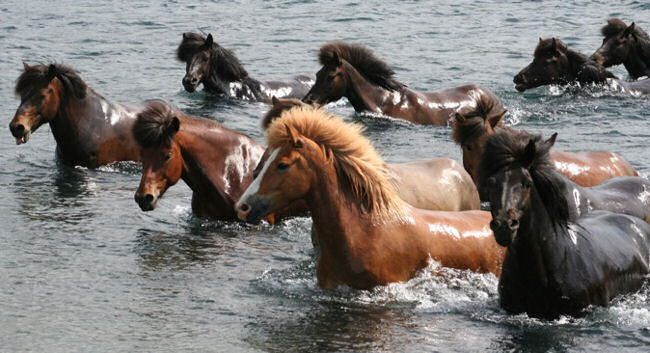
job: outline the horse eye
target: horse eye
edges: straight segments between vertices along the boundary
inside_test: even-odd
[[[327,77],[328,81],[333,81],[336,76],[337,75],[331,75]]]
[[[469,145],[464,145],[464,146],[467,151],[471,151],[472,149],[473,148]]]
[[[289,169],[290,165],[286,163],[283,162],[279,162],[277,166],[277,170],[282,171],[287,171],[285,170]]]
[[[528,180],[524,180],[526,181],[523,181],[523,187],[527,189],[530,189],[532,187],[532,183]]]
[[[165,154],[164,161],[164,162],[168,162],[171,158],[171,153],[166,155]]]

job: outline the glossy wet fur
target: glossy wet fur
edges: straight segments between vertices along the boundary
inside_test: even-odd
[[[301,98],[307,93],[314,80],[307,76],[297,76],[287,81],[260,81],[251,77],[236,56],[229,50],[222,47],[214,41],[211,33],[206,36],[188,32],[183,34],[183,39],[177,50],[177,58],[186,64],[186,74],[182,81],[184,88],[189,92],[194,92],[201,83],[207,91],[218,94],[222,94],[228,97],[247,100],[269,102],[272,96]]]
[[[650,76],[650,39],[645,31],[633,22],[628,27],[621,19],[611,18],[608,22],[600,31],[604,37],[602,46],[590,57],[600,64],[606,67],[623,64],[631,77],[636,78],[644,76]]]
[[[317,116],[298,110],[285,115],[270,125],[268,136],[270,156],[236,206],[241,219],[257,218],[298,199],[305,199],[311,212],[320,246],[317,274],[319,285],[325,288],[346,285],[357,288],[367,288],[392,282],[409,280],[433,258],[444,266],[498,274],[503,254],[494,241],[488,227],[490,219],[488,212],[478,211],[454,212],[432,212],[413,208],[405,204],[398,196],[388,180],[388,171],[376,152],[366,150],[372,147],[366,139],[359,141],[359,127],[346,127],[342,120],[324,114]]]
[[[638,218],[606,211],[575,212],[563,189],[564,185],[557,183],[557,176],[548,157],[552,141],[543,141],[538,137],[518,138],[503,131],[490,137],[481,164],[481,187],[488,194],[493,218],[491,226],[498,243],[509,248],[499,283],[500,305],[509,312],[516,313],[526,312],[530,316],[553,319],[565,314],[581,315],[589,305],[607,305],[615,296],[639,289],[650,269],[648,265],[650,230],[647,223]]]
[[[332,42],[320,47],[319,60],[323,66],[316,75],[316,82],[303,101],[311,104],[322,105],[346,97],[357,112],[372,112],[407,120],[416,124],[431,125],[446,125],[451,115],[457,111],[470,115],[480,103],[490,107],[490,115],[499,114],[504,110],[500,100],[489,90],[479,85],[473,84],[432,92],[421,92],[410,89],[394,78],[394,72],[389,65],[374,55],[371,50],[364,46],[342,42]]]
[[[108,101],[88,87],[72,68],[59,64],[40,65],[30,66],[24,63],[24,70],[16,82],[15,93],[20,96],[21,102],[9,126],[12,134],[18,144],[26,143],[34,132],[45,123],[49,124],[57,144],[57,155],[65,164],[94,167],[122,160],[139,161],[139,149],[132,137],[130,131],[136,114],[143,109],[146,103],[127,106]]]

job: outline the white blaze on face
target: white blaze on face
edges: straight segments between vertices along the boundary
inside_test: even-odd
[[[275,148],[277,149],[273,150],[269,158],[265,163],[262,169],[258,175],[249,186],[236,204],[235,207],[238,209],[240,205],[244,202],[251,196],[256,194],[259,189],[261,182],[263,179],[266,172],[275,159],[276,159],[279,152],[280,148]]]

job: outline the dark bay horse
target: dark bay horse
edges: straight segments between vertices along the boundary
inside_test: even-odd
[[[480,208],[480,202],[475,185],[470,176],[457,161],[449,158],[435,158],[424,160],[420,160],[403,163],[387,164],[391,173],[393,184],[400,198],[412,206],[418,208],[431,210],[450,211],[475,210]],[[295,108],[313,109],[315,108],[297,99],[280,99],[273,97],[272,102],[273,106],[265,115],[262,120],[262,127],[265,131],[272,121],[280,117],[283,112]],[[260,161],[260,166],[264,163],[270,154],[268,150]]]
[[[650,77],[650,36],[633,22],[629,27],[621,19],[613,18],[600,30],[604,38],[601,47],[590,57],[594,60],[605,67],[623,64],[631,77],[636,78],[645,76]]]
[[[555,167],[559,172],[579,185],[585,187],[595,186],[608,179],[619,176],[638,176],[637,171],[623,157],[616,153],[600,151],[588,151],[568,152],[552,149],[549,153]],[[494,134],[497,130],[502,129],[516,133],[516,131],[501,123],[503,114],[492,117],[482,114],[471,117],[466,117],[457,113],[452,123],[452,135],[455,142],[461,146],[462,150],[463,166],[478,186],[478,171],[479,161],[484,149],[485,142],[490,135]]]
[[[614,90],[629,93],[633,95],[650,94],[650,79],[631,82],[620,81],[610,72],[597,62],[576,51],[569,49],[567,45],[560,40],[555,38],[541,39],[535,49],[533,62],[520,71],[514,78],[515,88],[519,91],[523,91],[540,86],[554,84],[564,85],[572,83],[587,84],[609,84]]]
[[[272,96],[302,98],[308,91],[313,83],[313,78],[303,75],[284,81],[260,81],[251,77],[235,55],[229,50],[222,47],[214,41],[211,33],[206,37],[199,34],[187,32],[183,34],[183,39],[177,50],[177,58],[181,61],[186,63],[186,74],[182,81],[185,89],[189,92],[194,92],[198,86],[202,83],[207,91],[225,96],[244,100],[268,102]]]
[[[108,101],[89,87],[72,68],[61,64],[38,65],[32,66],[24,63],[24,72],[17,78],[15,92],[20,96],[21,102],[9,126],[17,144],[27,143],[32,133],[44,124],[48,122],[57,144],[57,155],[65,164],[82,166],[92,168],[118,161],[139,161],[140,151],[131,134],[131,129],[136,115],[146,107],[147,103],[132,105],[124,105]]]
[[[240,219],[254,221],[297,200],[305,199],[309,207],[320,245],[317,273],[318,283],[322,288],[332,288],[342,285],[365,289],[393,282],[409,280],[432,259],[447,267],[499,274],[504,252],[496,243],[489,229],[490,215],[484,211],[445,212],[420,210],[409,206],[400,199],[389,180],[389,171],[369,141],[361,135],[361,126],[347,124],[340,118],[332,116],[321,110],[292,109],[271,123],[267,132],[267,140],[271,154],[236,206]]]
[[[416,124],[445,126],[454,112],[460,112],[464,114],[472,114],[479,102],[491,108],[490,115],[500,114],[504,109],[499,99],[488,89],[477,84],[473,84],[432,92],[421,92],[410,89],[393,78],[394,72],[388,64],[376,57],[370,49],[362,45],[337,41],[325,44],[320,48],[319,61],[323,66],[316,75],[316,82],[303,101],[310,104],[323,105],[347,97],[357,113],[367,111],[406,120]]]
[[[501,307],[511,313],[525,313],[533,317],[554,319],[562,315],[581,315],[589,305],[606,306],[616,296],[638,290],[650,271],[650,229],[647,223],[639,218],[606,211],[575,213],[559,176],[555,171],[547,153],[553,144],[536,136],[518,136],[505,132],[499,132],[488,139],[480,168],[480,184],[489,196],[493,220],[490,225],[497,242],[508,249],[498,287]]]
[[[192,211],[200,217],[222,220],[236,220],[237,216],[233,209],[235,203],[252,180],[252,173],[265,149],[245,134],[228,129],[211,120],[186,116],[181,114],[164,101],[153,101],[147,109],[138,115],[133,128],[133,134],[137,142],[141,147],[141,157],[143,168],[140,185],[135,194],[135,200],[143,211],[152,211],[167,189],[175,184],[182,178],[192,190]],[[299,208],[283,210],[277,216],[273,215],[267,219],[273,223],[281,216],[304,214],[305,210],[303,205],[301,213]]]

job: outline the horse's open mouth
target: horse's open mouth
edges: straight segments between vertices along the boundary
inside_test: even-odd
[[[522,92],[531,87],[528,85],[524,83],[519,83],[515,85],[515,89],[516,87],[517,91]]]
[[[15,138],[17,146],[18,145],[23,144],[27,142],[29,139],[31,135],[31,133],[30,131],[26,131],[22,136],[18,137]]]

